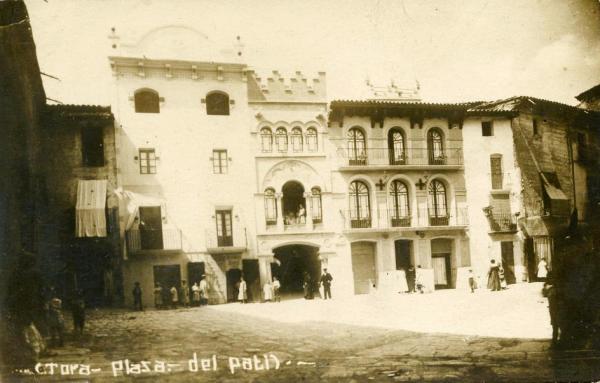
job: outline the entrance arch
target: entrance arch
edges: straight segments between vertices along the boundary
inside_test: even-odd
[[[306,223],[306,201],[304,195],[305,190],[303,185],[296,181],[287,181],[282,188],[282,195],[283,193],[282,203],[284,223],[287,225]]]
[[[317,283],[321,275],[321,262],[318,255],[318,247],[301,244],[293,244],[279,247],[273,250],[274,254],[274,261],[271,265],[271,272],[273,277],[277,277],[280,281],[281,285],[280,292],[283,296],[294,297],[301,297],[305,296],[304,283],[306,273],[310,277],[312,293],[317,293],[318,287]]]

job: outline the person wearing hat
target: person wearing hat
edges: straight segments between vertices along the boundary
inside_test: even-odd
[[[321,277],[321,282],[323,286],[324,292],[324,299],[332,299],[331,292],[331,283],[333,279],[331,275],[327,270],[327,268],[324,268],[323,273]]]

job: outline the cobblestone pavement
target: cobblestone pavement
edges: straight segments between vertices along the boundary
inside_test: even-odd
[[[52,355],[44,357],[40,369],[49,372],[52,363],[63,364],[55,367],[54,375],[12,376],[6,381],[129,381],[133,380],[179,382],[196,381],[218,382],[249,381],[266,382],[331,381],[335,382],[386,381],[509,382],[536,382],[599,379],[600,374],[592,369],[600,367],[600,353],[577,351],[556,353],[550,350],[548,339],[503,338],[453,334],[428,333],[319,321],[304,320],[291,323],[248,315],[244,311],[256,311],[276,304],[251,304],[242,307],[231,305],[161,311],[89,310],[85,334],[79,340],[67,335],[65,347],[52,350]],[[329,302],[302,301],[292,304],[281,303],[281,309],[324,304]],[[191,372],[189,362],[196,352],[199,372]],[[92,369],[101,369],[87,376],[78,374],[87,364]],[[129,359],[130,375],[125,374],[126,362],[119,364],[123,359]],[[117,362],[117,377],[113,376],[113,362]],[[210,371],[202,371],[202,359],[207,359],[205,367]],[[161,372],[161,361],[172,364],[164,366],[165,372]],[[148,360],[148,365],[137,364]],[[236,367],[233,374],[229,366]]]

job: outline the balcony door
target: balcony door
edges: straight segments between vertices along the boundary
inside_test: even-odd
[[[231,210],[217,210],[216,213],[217,237],[217,242],[219,247],[228,246],[233,246],[232,227],[232,214]]]
[[[148,206],[146,207],[139,207],[140,222],[139,227],[141,243],[141,248],[144,250],[148,250],[163,249],[163,234],[162,229],[161,206]]]

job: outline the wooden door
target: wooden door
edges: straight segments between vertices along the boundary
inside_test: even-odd
[[[450,254],[436,254],[432,256],[432,264],[434,272],[434,280],[435,288],[449,288],[451,279],[450,274]]]
[[[161,210],[160,206],[154,206],[150,207],[139,207],[140,220],[139,231],[140,229],[141,247],[143,249],[163,249],[163,240],[162,225]]]
[[[355,294],[367,294],[371,289],[371,285],[376,283],[375,249],[375,244],[368,242],[351,243],[352,263],[352,267],[354,279],[354,290]]]
[[[395,249],[396,269],[399,270],[401,269],[407,271],[411,264],[412,264],[411,259],[411,253],[412,241],[408,240],[396,240],[395,243]]]
[[[232,227],[232,214],[231,210],[217,210],[216,213],[217,237],[218,247],[233,246]]]
[[[508,284],[512,284],[516,283],[514,260],[513,243],[512,241],[501,241],[501,250],[502,266],[504,270],[505,279]]]

